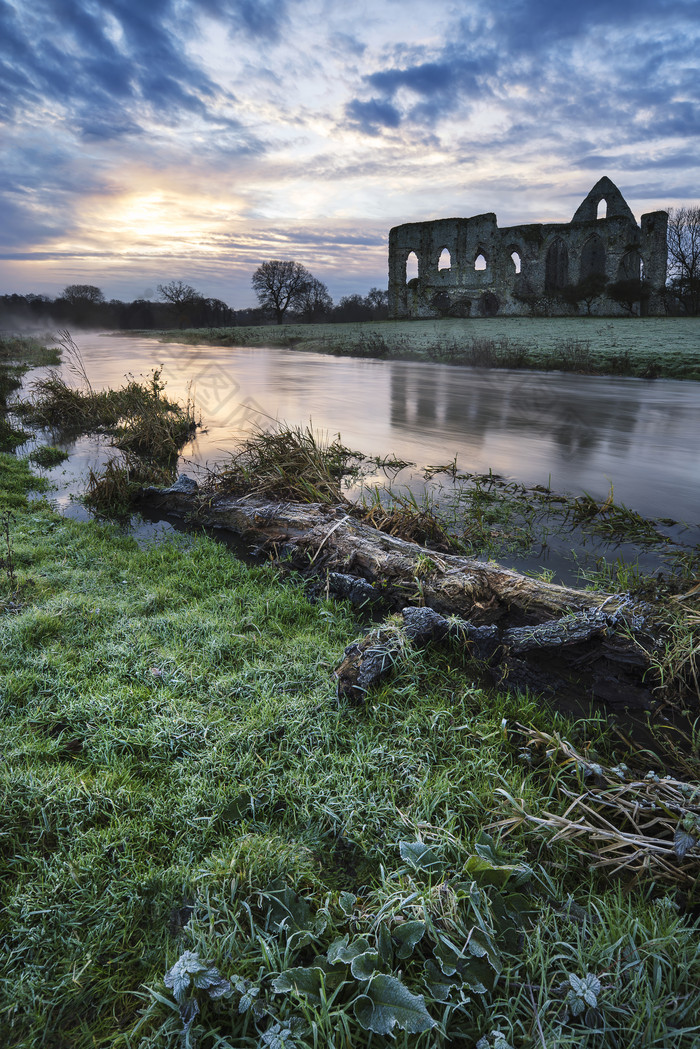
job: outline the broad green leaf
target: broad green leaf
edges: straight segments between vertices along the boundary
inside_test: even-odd
[[[329,964],[333,965],[342,960],[340,956],[347,947],[349,940],[349,934],[345,934],[344,936],[335,940],[329,947],[326,954],[326,957]]]
[[[285,887],[278,889],[274,889],[262,894],[269,902],[269,912],[278,930],[285,929],[289,932],[309,929],[312,924],[310,906],[289,887]]]
[[[362,981],[369,980],[376,975],[378,970],[380,961],[378,952],[369,950],[353,958],[350,965],[352,975],[356,979]]]
[[[444,871],[444,863],[431,847],[421,842],[399,841],[400,854],[402,859],[418,870],[434,873]]]
[[[292,991],[299,995],[304,995],[316,1004],[321,1004],[320,990],[325,976],[321,968],[315,967],[306,968],[302,967],[295,967],[284,971],[273,980],[273,989],[278,993],[284,993]]]
[[[465,867],[466,872],[481,886],[490,886],[503,887],[514,874],[522,874],[523,868],[518,865],[496,863],[480,855],[473,855],[468,858]]]
[[[349,892],[341,892],[338,901],[340,907],[346,917],[351,918],[357,898],[355,895]]]
[[[334,941],[327,953],[327,959],[332,964],[339,962],[350,965],[357,956],[366,952],[370,949],[370,943],[363,937],[358,937],[352,943],[348,943],[348,937],[346,934],[342,939]]]
[[[424,921],[414,920],[395,926],[392,931],[392,937],[398,946],[396,951],[398,959],[407,959],[412,954],[415,947],[422,938],[426,929],[426,924]]]
[[[478,929],[473,929],[470,934],[468,942],[466,946],[471,955],[478,958],[487,957],[492,964],[495,964],[498,954],[495,946],[490,938],[482,931]]]
[[[364,1029],[380,1035],[390,1035],[396,1025],[409,1033],[420,1033],[431,1029],[437,1022],[428,1015],[422,995],[414,995],[395,977],[379,974],[371,982],[366,993],[356,1000],[354,1010],[356,1018]]]
[[[424,965],[424,976],[426,984],[431,995],[435,999],[442,1002],[447,1002],[461,981],[457,982],[451,981],[446,979],[441,970],[432,959],[427,959]]]
[[[391,966],[393,962],[393,948],[391,934],[386,923],[382,922],[379,927],[377,938],[377,944],[380,957],[385,965]]]
[[[440,939],[433,949],[433,953],[439,964],[442,971],[445,976],[452,976],[457,973],[459,966],[464,957],[459,950],[450,943],[446,941],[446,938],[441,936]]]
[[[253,800],[249,792],[243,792],[235,797],[225,805],[221,812],[221,818],[224,822],[231,823],[235,823],[240,821],[244,818],[249,817],[253,814]]]
[[[675,830],[674,837],[674,842],[673,849],[679,859],[683,859],[690,849],[692,849],[697,843],[697,839],[692,835],[688,833],[680,827]]]

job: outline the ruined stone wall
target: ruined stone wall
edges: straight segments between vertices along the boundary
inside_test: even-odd
[[[457,317],[501,315],[602,316],[657,315],[664,312],[663,293],[666,277],[666,212],[643,214],[640,227],[616,186],[605,177],[591,190],[569,223],[529,224],[499,229],[495,213],[406,224],[391,229],[389,239],[389,309],[391,317]],[[406,272],[412,255],[417,262],[417,277]],[[606,216],[598,218],[599,203],[605,202]]]

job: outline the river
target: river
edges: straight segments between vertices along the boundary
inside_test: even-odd
[[[256,423],[268,424],[272,420],[305,424],[330,435],[340,434],[345,444],[370,455],[393,455],[422,467],[444,464],[456,458],[460,471],[482,473],[489,470],[528,485],[539,484],[570,493],[605,498],[613,485],[615,499],[645,516],[671,518],[689,524],[694,544],[700,540],[700,383],[482,369],[425,363],[344,358],[276,348],[235,348],[159,343],[151,339],[83,333],[76,336],[92,387],[120,386],[128,375],[141,376],[160,366],[169,395],[184,400],[190,391],[206,428],[183,450],[184,470],[220,461]],[[94,469],[113,453],[105,441],[82,438],[70,446],[71,460],[50,475],[60,484],[54,500],[65,509],[91,465]]]

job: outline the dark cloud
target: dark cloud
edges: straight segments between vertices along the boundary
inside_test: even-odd
[[[505,114],[496,132],[516,145],[531,138],[566,141],[579,126],[597,134],[604,144],[608,136],[620,142],[641,142],[644,136],[673,135],[689,139],[699,134],[700,78],[697,73],[697,56],[700,39],[700,4],[693,0],[590,0],[584,5],[562,5],[560,0],[493,0],[488,8],[473,8],[450,27],[442,47],[411,48],[411,62],[401,45],[393,45],[385,54],[384,64],[364,77],[364,90],[345,109],[349,123],[374,136],[384,127],[438,128],[450,118],[466,119],[475,100],[496,99]],[[487,129],[482,141],[491,143],[493,129]]]
[[[346,114],[350,123],[370,135],[377,135],[381,128],[397,128],[401,121],[401,115],[394,105],[389,102],[373,98],[366,102],[355,99],[346,105]]]
[[[525,0],[519,3],[512,3],[508,0],[501,0],[496,5],[500,25],[511,45],[528,40],[528,50],[549,46],[553,43],[580,37],[590,31],[600,33],[605,27],[621,27],[631,31],[648,17],[657,26],[666,28],[675,21],[700,22],[700,11],[695,0],[597,0],[589,0],[584,4],[562,4],[560,0]]]
[[[390,69],[372,74],[366,79],[372,87],[392,96],[401,87],[406,87],[419,94],[426,96],[430,96],[436,93],[444,93],[455,86],[455,80],[457,73],[456,65],[446,62],[427,62],[404,69]]]
[[[97,6],[82,0],[36,0],[29,6],[16,10],[4,0],[0,0],[0,111],[8,120],[49,99],[75,114],[77,133],[124,136],[154,116],[171,125],[190,113],[208,121],[212,116],[212,104],[219,98],[234,102],[187,53],[184,45],[192,37],[196,16],[204,11],[222,20],[225,30],[268,40],[277,38],[285,19],[285,4],[266,0],[192,0],[181,3],[171,0],[110,0]],[[125,110],[117,120],[110,115],[117,102]]]

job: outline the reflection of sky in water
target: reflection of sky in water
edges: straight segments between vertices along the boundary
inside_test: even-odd
[[[331,435],[340,434],[345,444],[372,455],[395,455],[424,467],[456,459],[460,471],[495,472],[528,484],[549,484],[556,489],[605,497],[612,482],[616,499],[648,516],[669,516],[698,524],[700,513],[700,384],[542,373],[485,370],[429,364],[357,360],[275,349],[177,346],[147,339],[82,335],[78,339],[91,383],[97,388],[122,385],[126,375],[143,376],[161,364],[168,394],[183,401],[191,392],[206,428],[184,451],[185,469],[222,459],[256,420],[308,424]],[[49,474],[70,490],[90,466],[95,470],[114,452],[103,442],[81,437],[70,449],[72,460]],[[65,489],[55,496],[63,505],[68,498]]]

